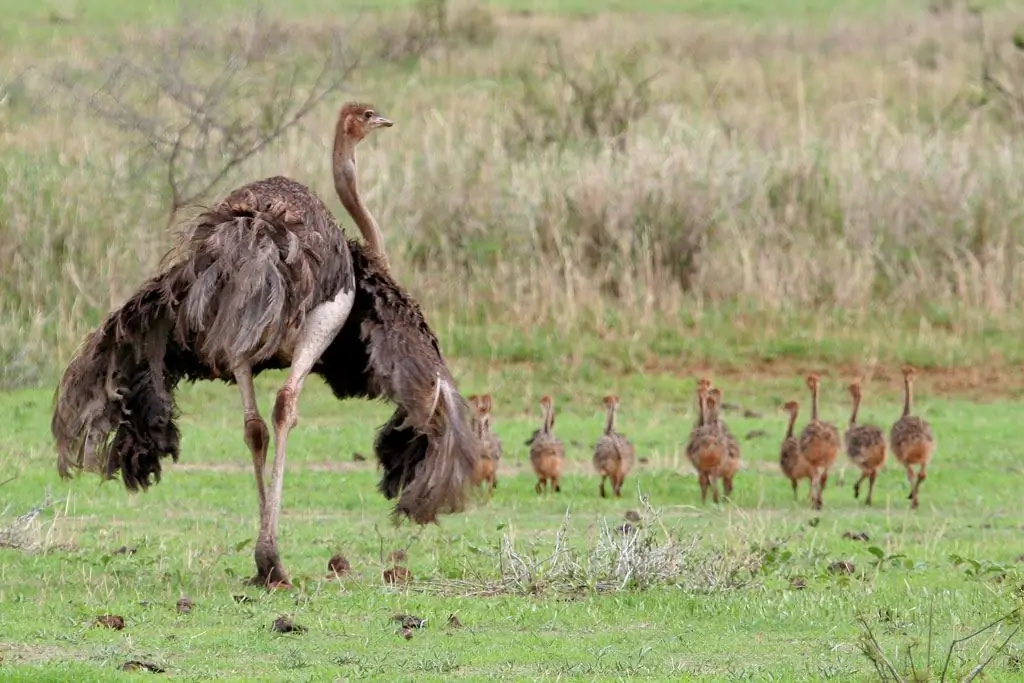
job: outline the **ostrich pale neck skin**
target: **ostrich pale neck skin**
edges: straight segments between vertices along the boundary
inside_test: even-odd
[[[811,417],[812,421],[818,421],[818,385],[815,381],[811,386],[812,398],[812,412]]]
[[[713,397],[707,397],[706,420],[706,425],[716,425],[718,420],[717,407],[717,403]]]
[[[333,155],[333,172],[336,191],[341,202],[352,218],[369,246],[378,256],[385,269],[390,268],[384,248],[383,236],[378,224],[364,205],[359,195],[356,174],[356,162],[355,147],[358,141],[346,136],[343,122],[336,132],[335,148]]]
[[[551,434],[553,423],[553,403],[545,403],[543,406],[544,417],[542,431],[545,434]]]
[[[609,403],[605,430],[605,434],[609,435],[613,434],[614,430],[617,407],[616,403]]]
[[[905,398],[902,416],[906,417],[911,414],[912,404],[912,380],[908,374],[905,378]]]

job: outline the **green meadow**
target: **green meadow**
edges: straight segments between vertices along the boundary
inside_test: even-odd
[[[1024,144],[1024,11],[1008,3],[689,0],[332,2],[303,0],[262,8],[242,0],[203,3],[8,1],[0,26],[0,680],[483,680],[1017,681],[1024,677],[1021,407],[1024,315]],[[284,173],[314,188],[352,232],[331,185],[329,150],[337,106],[350,99],[368,100],[396,122],[360,146],[360,188],[383,229],[395,276],[423,305],[463,395],[490,392],[504,452],[496,492],[476,492],[468,509],[429,527],[392,526],[371,453],[374,431],[391,413],[385,404],[335,400],[319,380],[309,380],[290,445],[280,543],[295,588],[269,593],[243,584],[252,571],[257,508],[237,389],[217,383],[181,387],[182,456],[147,493],[129,494],[118,481],[59,480],[48,430],[54,385],[83,336],[158,268],[178,220],[247,180]],[[887,429],[901,412],[903,362],[918,367],[915,412],[932,423],[938,446],[917,510],[910,510],[905,473],[891,458],[879,479],[872,508],[852,496],[858,470],[841,454],[818,511],[809,510],[806,481],[795,498],[777,463],[788,399],[810,405],[803,377],[822,373],[822,417],[844,428],[849,417],[848,381],[863,377],[863,420]],[[742,442],[743,467],[729,502],[701,504],[697,479],[684,453],[701,375],[724,389],[726,421]],[[227,64],[242,64],[210,115],[239,127],[191,144],[185,164],[195,194],[172,219],[166,136],[190,130],[167,94],[210,91]],[[260,122],[317,87],[314,74],[339,35],[345,48],[344,84],[238,164],[224,166],[232,135],[264,135]],[[640,457],[620,499],[601,499],[591,461],[606,392],[622,397],[620,424]],[[525,441],[538,425],[541,395],[553,396],[568,460],[561,493],[537,496]],[[259,377],[260,410],[267,416],[282,373]],[[399,548],[413,579],[402,585],[382,580]],[[340,552],[352,566],[344,576],[328,576],[328,559]],[[288,634],[271,629],[280,616],[304,628]],[[102,614],[122,617],[121,630],[96,625]],[[404,634],[396,614],[426,620]],[[292,91],[273,75],[295,73]]]

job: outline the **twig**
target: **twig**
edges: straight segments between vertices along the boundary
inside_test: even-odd
[[[940,680],[944,682],[947,676],[950,662],[954,649],[959,645],[968,641],[989,630],[1015,616],[1020,612],[1020,608],[1018,608],[968,635],[958,639],[954,639],[950,644],[942,671]],[[1015,630],[1011,635],[1017,634]]]

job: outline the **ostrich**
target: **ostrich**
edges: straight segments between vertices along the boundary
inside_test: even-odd
[[[194,220],[166,266],[88,336],[68,366],[56,390],[51,428],[58,455],[58,473],[67,480],[77,470],[99,471],[108,480],[119,472],[128,491],[138,491],[160,481],[162,457],[178,460],[180,448],[174,391],[180,381],[219,380],[238,385],[243,409],[244,440],[252,457],[260,516],[253,583],[271,588],[290,586],[277,541],[288,435],[298,422],[298,400],[305,380],[312,371],[322,377],[337,397],[387,398],[398,405],[393,415],[378,431],[374,447],[384,472],[378,488],[388,499],[399,498],[392,513],[423,525],[464,507],[465,488],[473,480],[479,446],[471,429],[466,406],[447,367],[438,342],[416,302],[391,278],[379,227],[358,197],[355,146],[375,129],[394,125],[367,104],[347,103],[338,114],[333,154],[333,172],[337,194],[367,242],[349,240],[322,201],[307,187],[279,175],[238,188]],[[269,442],[269,431],[257,407],[253,378],[263,370],[290,368],[273,406],[274,458],[269,487],[264,478]]]

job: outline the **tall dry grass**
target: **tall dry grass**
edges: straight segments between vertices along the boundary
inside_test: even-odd
[[[384,227],[396,272],[438,320],[521,327],[539,323],[567,332],[611,314],[629,330],[672,326],[685,314],[735,304],[766,315],[797,311],[826,316],[838,311],[853,325],[886,318],[921,320],[966,335],[1019,327],[1024,283],[1024,139],[1013,106],[983,87],[974,17],[957,9],[816,27],[757,28],[684,17],[595,16],[578,19],[496,13],[476,7],[443,37],[395,43],[395,37],[426,30],[406,15],[359,23],[352,37],[364,55],[351,96],[371,100],[397,122],[360,148],[365,199]],[[29,116],[25,107],[0,105],[3,170],[0,179],[0,384],[39,382],[72,351],[83,333],[153,270],[169,241],[162,229],[167,196],[159,169],[143,164],[133,141],[79,111],[51,102],[45,114]],[[325,108],[226,181],[224,187],[266,175],[285,174],[310,184],[342,215],[331,188],[328,158],[334,111]],[[1002,47],[1006,81],[1024,84],[1024,52],[1013,51],[1012,31],[1024,16],[1018,9],[989,22],[988,44]],[[295,22],[281,24],[299,40],[311,27]],[[94,57],[85,46],[79,58],[86,67]]]

